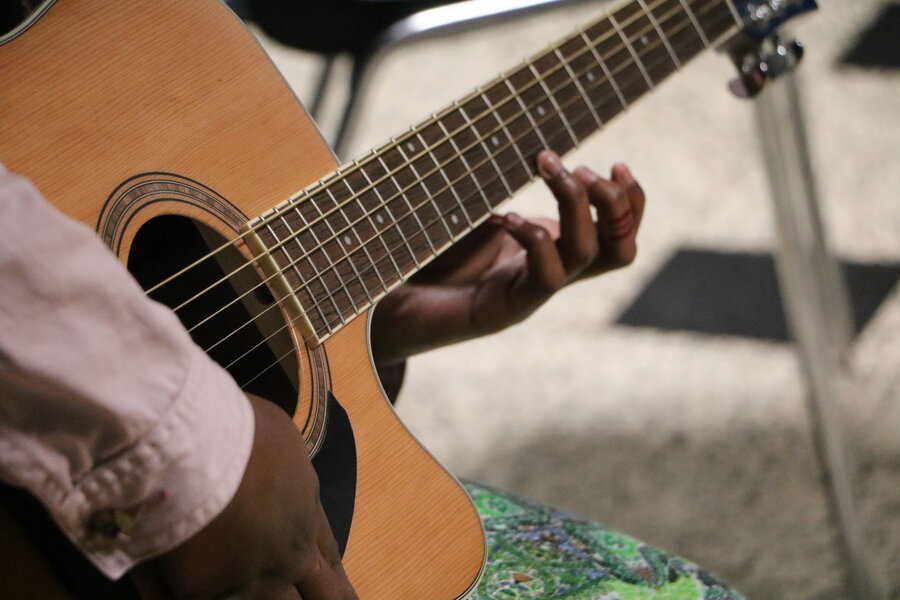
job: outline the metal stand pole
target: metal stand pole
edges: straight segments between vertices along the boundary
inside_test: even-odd
[[[854,501],[854,470],[848,455],[834,378],[844,360],[852,338],[852,319],[847,294],[838,263],[827,247],[820,214],[795,74],[787,74],[769,83],[755,101],[756,112],[774,205],[779,244],[777,262],[782,295],[807,386],[813,441],[824,471],[824,484],[831,512],[836,521],[839,542],[847,564],[852,597],[859,600],[884,600],[886,596],[880,583],[872,572],[864,541],[863,528]]]

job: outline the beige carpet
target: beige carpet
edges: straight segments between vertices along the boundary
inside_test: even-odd
[[[612,323],[677,247],[689,246],[727,250],[769,251],[774,244],[772,217],[750,104],[735,99],[724,90],[733,69],[725,58],[709,53],[574,154],[569,161],[606,169],[616,160],[629,162],[650,196],[638,263],[628,270],[567,289],[523,325],[492,338],[427,354],[413,361],[399,411],[414,432],[448,466],[462,476],[511,489],[601,521],[700,562],[755,599],[844,599],[846,576],[823,499],[819,468],[811,444],[803,381],[791,346],[745,339],[616,327]],[[822,10],[794,28],[809,50],[802,74],[815,163],[831,243],[841,257],[862,261],[900,261],[900,81],[898,73],[839,68],[835,60],[883,4],[875,0],[824,1]],[[397,133],[592,16],[603,2],[561,10],[538,18],[415,45],[389,56],[376,76],[353,147],[355,155]],[[859,471],[859,496],[875,570],[900,599],[900,291],[895,290],[858,340],[840,398]],[[316,59],[265,43],[302,99],[309,96]],[[513,202],[524,214],[553,214],[553,201],[536,185]]]

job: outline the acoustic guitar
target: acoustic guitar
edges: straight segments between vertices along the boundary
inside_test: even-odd
[[[213,0],[116,1],[48,0],[0,40],[0,158],[11,171],[27,175],[60,210],[92,227],[155,299],[170,305],[200,345],[246,389],[282,405],[302,433],[321,479],[323,502],[350,576],[362,599],[447,600],[465,597],[478,581],[487,554],[478,516],[462,487],[413,438],[396,417],[378,382],[367,342],[368,316],[376,302],[485,220],[503,202],[535,178],[535,155],[545,147],[565,154],[705,50],[765,36],[787,18],[815,7],[814,0],[629,0],[357,160],[340,165],[257,42],[225,6]],[[0,590],[4,598],[156,597],[152,584],[134,578],[108,585],[57,536],[7,501],[0,515]]]

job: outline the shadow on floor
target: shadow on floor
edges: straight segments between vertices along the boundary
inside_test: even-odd
[[[780,297],[775,262],[772,255],[726,252],[701,249],[679,249],[666,263],[616,322],[628,326],[688,331],[718,335],[723,334],[789,342],[790,338]],[[900,279],[900,265],[865,264],[846,262],[842,264],[853,310],[854,330],[859,334]]]

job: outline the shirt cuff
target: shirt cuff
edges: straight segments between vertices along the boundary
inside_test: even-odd
[[[74,488],[64,489],[49,478],[36,487],[40,498],[64,533],[103,574],[116,580],[137,563],[175,548],[198,532],[224,510],[238,489],[251,452],[254,434],[254,416],[249,402],[230,376],[197,348],[191,355],[191,364],[181,391],[152,429],[126,450],[99,465],[77,481]],[[2,452],[22,452],[21,462],[31,460],[23,448],[12,444]],[[35,473],[43,471],[42,465],[34,462]]]

